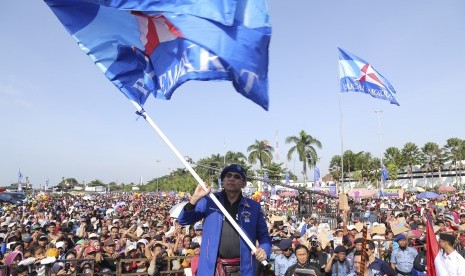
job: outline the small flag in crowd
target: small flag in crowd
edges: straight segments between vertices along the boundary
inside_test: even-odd
[[[285,184],[289,185],[290,183],[290,181],[289,172],[286,172],[285,179]]]
[[[264,181],[264,182],[269,183],[270,181],[268,176],[266,172],[265,172],[263,177]]]
[[[320,181],[319,183],[320,176],[320,172],[319,167],[318,169],[315,165],[314,170],[314,184],[315,189],[319,190],[320,186]]]
[[[271,30],[266,0],[181,0],[177,1],[161,0],[138,1],[134,0],[45,0],[57,17],[81,47],[93,60],[111,82],[130,100],[143,106],[149,95],[153,94],[156,98],[168,100],[179,86],[188,80],[229,80],[240,94],[268,110],[268,48],[271,35]]]
[[[339,73],[341,89],[341,92],[359,92],[371,95],[373,97],[389,101],[392,104],[399,105],[396,99],[396,91],[387,79],[386,79],[373,68],[369,63],[358,57],[339,48]]]

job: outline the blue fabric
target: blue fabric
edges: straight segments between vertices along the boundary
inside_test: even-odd
[[[268,48],[271,35],[271,31],[266,0],[249,1],[245,0],[182,0],[178,1],[158,0],[139,1],[121,0],[45,0],[57,17],[79,44],[82,50],[89,55],[106,76],[126,97],[142,106],[151,93],[158,99],[169,100],[177,87],[189,80],[230,80],[238,92],[268,110],[269,101],[268,96]]]
[[[338,48],[339,52],[339,69],[341,92],[359,92],[371,95],[372,97],[389,101],[392,104],[399,105],[396,99],[396,92],[388,80],[386,79],[380,74],[367,62],[351,53]]]
[[[206,196],[198,201],[194,209],[189,211],[182,210],[178,218],[180,225],[190,225],[204,218],[201,249],[200,251],[199,264],[197,275],[203,275],[208,276],[214,274],[220,241],[221,232],[224,216],[210,197]],[[253,243],[258,242],[260,247],[264,249],[269,257],[271,250],[271,242],[264,216],[261,211],[259,203],[247,198],[243,197],[240,202],[238,211],[239,225]],[[255,257],[251,255],[251,250],[241,238],[240,245],[240,270],[242,276],[255,276],[257,273],[257,265]],[[223,192],[215,194],[221,203],[224,204]]]

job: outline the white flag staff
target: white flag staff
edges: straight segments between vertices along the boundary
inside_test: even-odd
[[[131,103],[136,107],[138,115],[142,116],[157,133],[181,162],[185,167],[191,174],[202,188],[207,192],[207,188],[203,181],[200,177],[194,170],[191,166],[185,159],[181,153],[177,150],[171,142],[146,112],[139,104],[131,100]],[[240,227],[227,211],[224,207],[219,201],[214,194],[210,192],[209,196],[216,205],[234,228],[245,242],[249,246],[254,254],[257,250],[257,249]],[[265,260],[261,262],[265,266],[269,263]]]

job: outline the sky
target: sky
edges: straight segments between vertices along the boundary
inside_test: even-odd
[[[269,0],[269,6],[273,30],[269,59],[269,82],[270,108],[268,112],[234,91],[231,82],[189,82],[178,88],[170,101],[148,99],[145,109],[181,153],[195,160],[217,153],[223,154],[228,150],[244,152],[256,140],[268,140],[273,147],[279,144],[279,162],[285,162],[290,170],[300,176],[302,166],[295,156],[289,162],[286,158],[289,147],[284,141],[286,137],[296,135],[303,130],[320,140],[323,146],[318,152],[321,159],[317,165],[325,175],[332,156],[341,153],[340,117],[339,100],[342,112],[342,133],[344,150],[367,151],[378,157],[381,150],[391,146],[401,147],[410,140],[420,146],[431,141],[443,146],[449,137],[465,138],[465,87],[462,82],[465,75],[465,1],[461,0],[323,1],[296,0],[292,1]],[[166,174],[182,165],[151,127],[134,113],[134,108],[81,50],[43,1],[5,1],[0,10],[0,133],[0,187],[16,182],[19,168],[36,188],[49,178],[51,187],[63,178],[72,177],[82,183],[98,179],[104,182],[139,183],[141,177],[144,182]],[[351,52],[367,61],[395,87],[400,106],[359,93],[339,95],[337,46]],[[374,110],[381,110],[381,146],[378,134],[378,120]]]

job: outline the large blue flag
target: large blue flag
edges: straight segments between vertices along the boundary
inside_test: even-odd
[[[388,171],[384,165],[382,167],[381,179],[381,183],[380,190],[382,194],[384,191],[384,189],[385,183],[387,179],[389,174]]]
[[[170,99],[176,87],[189,80],[228,80],[232,82],[237,91],[268,110],[268,49],[271,33],[266,0],[249,1],[245,0],[182,0],[178,1],[160,0],[135,1],[123,0],[45,0],[62,23],[78,43],[85,53],[89,55],[110,80],[131,100],[143,106],[150,93],[160,99]]]
[[[373,97],[389,101],[392,104],[399,105],[396,99],[396,92],[391,84],[367,62],[355,55],[338,48],[339,52],[339,73],[341,89],[341,92],[359,92],[371,95]]]
[[[314,186],[316,190],[319,190],[320,186],[320,181],[319,183],[320,176],[320,172],[319,167],[318,169],[315,165],[314,170]]]

